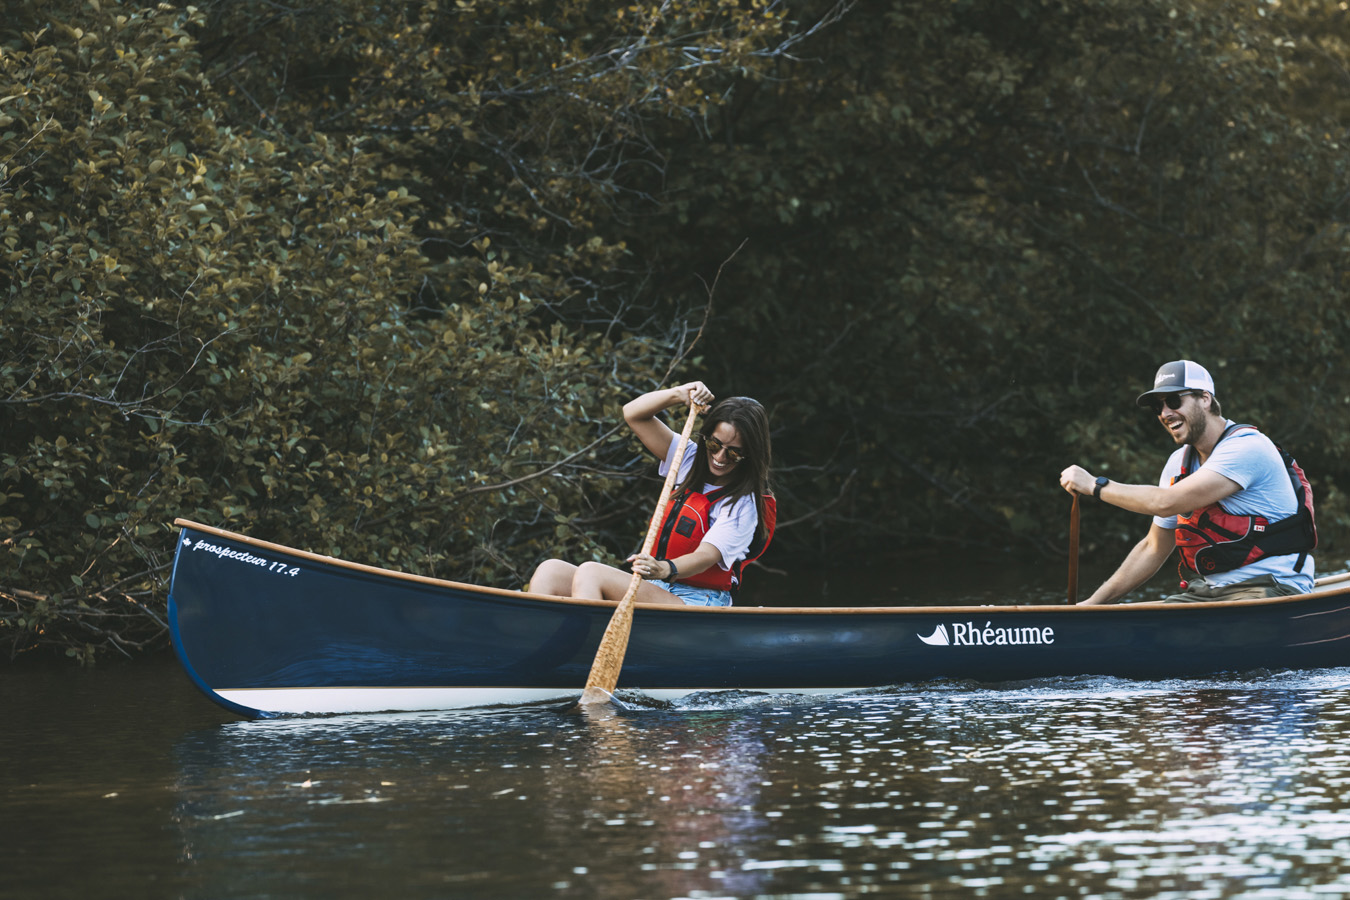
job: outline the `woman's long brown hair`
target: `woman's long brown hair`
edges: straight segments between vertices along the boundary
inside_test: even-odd
[[[702,439],[714,432],[718,424],[725,422],[735,428],[743,459],[733,468],[730,478],[724,486],[725,494],[732,502],[747,493],[754,496],[757,511],[756,540],[764,540],[766,519],[764,498],[772,493],[770,472],[772,461],[771,439],[767,414],[760,402],[748,397],[731,397],[716,403],[705,416],[699,436],[700,447],[688,476],[679,483],[677,491],[693,488],[697,490],[712,480],[707,451]]]

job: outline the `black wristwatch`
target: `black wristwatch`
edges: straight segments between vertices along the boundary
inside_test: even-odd
[[[1098,476],[1095,480],[1095,487],[1093,491],[1094,498],[1100,500],[1101,491],[1106,484],[1110,483],[1110,479],[1105,476]]]
[[[678,575],[678,570],[674,562],[668,559],[662,559],[661,561],[666,563],[670,569],[670,574],[663,580],[669,583],[673,583]]]

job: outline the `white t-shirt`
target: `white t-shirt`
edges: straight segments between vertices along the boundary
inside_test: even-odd
[[[723,570],[729,570],[734,563],[745,558],[755,533],[758,517],[754,496],[748,493],[732,502],[728,497],[714,503],[709,513],[709,530],[702,540],[717,548],[722,556],[718,566]],[[677,478],[677,483],[683,480],[692,468],[696,453],[700,452],[700,447],[691,439],[686,444],[686,448]],[[680,436],[675,434],[668,450],[666,459],[660,464],[659,473],[664,476],[669,471]],[[703,493],[710,493],[717,489],[718,485],[704,484]]]
[[[1227,512],[1238,515],[1261,515],[1274,523],[1297,512],[1297,498],[1279,451],[1271,440],[1259,431],[1245,429],[1237,431],[1220,441],[1201,468],[1218,473],[1238,484],[1240,489],[1219,501],[1219,506]],[[1311,553],[1307,555],[1301,572],[1295,569],[1300,554],[1264,558],[1246,566],[1204,577],[1204,581],[1212,587],[1225,586],[1266,574],[1303,592],[1312,591],[1315,567]],[[1188,445],[1177,449],[1167,461],[1159,481],[1160,486],[1168,487],[1180,472],[1186,455],[1190,449]],[[1177,516],[1153,518],[1158,526],[1174,531],[1177,526]],[[1234,423],[1226,419],[1226,427]]]

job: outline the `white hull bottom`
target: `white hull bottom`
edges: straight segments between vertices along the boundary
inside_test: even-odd
[[[452,687],[397,688],[333,687],[317,688],[222,689],[214,692],[223,700],[263,715],[318,715],[442,710],[568,701],[579,698],[580,691],[554,688]],[[707,688],[638,690],[641,695],[659,701],[674,701],[694,693],[707,692]],[[760,693],[827,694],[838,693],[848,689],[779,687],[754,691]]]

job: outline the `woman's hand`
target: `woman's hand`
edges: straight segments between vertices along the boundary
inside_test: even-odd
[[[713,392],[701,381],[693,381],[679,386],[675,390],[682,402],[697,405],[704,408],[709,407],[715,399]]]
[[[664,563],[647,554],[639,553],[629,558],[633,572],[646,580],[661,580],[668,574]]]

